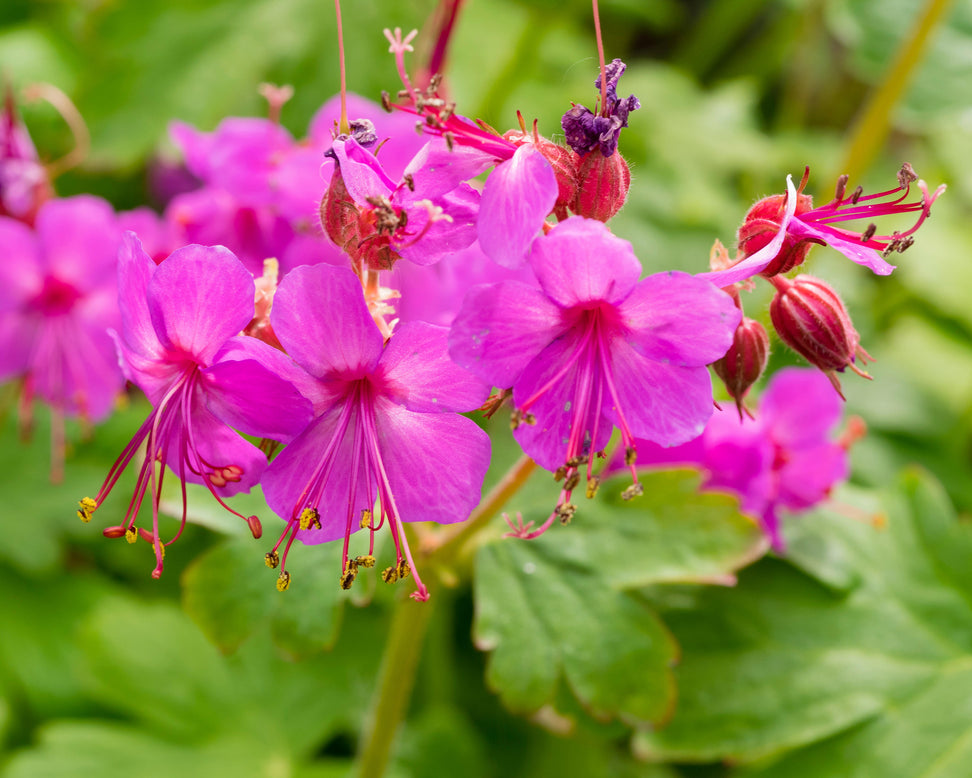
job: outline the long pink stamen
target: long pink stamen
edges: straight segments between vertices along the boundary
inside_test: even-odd
[[[598,4],[597,0],[592,0],[594,22],[596,39],[601,77],[600,82],[600,103],[602,116],[608,116],[608,110],[606,104],[607,81],[606,66],[599,15]]]
[[[348,119],[346,95],[347,91],[344,47],[342,21],[340,4],[340,0],[334,0],[335,4],[336,25],[337,29],[339,63],[340,81],[340,97],[341,111],[339,125],[339,133],[347,135],[350,134],[350,125]]]

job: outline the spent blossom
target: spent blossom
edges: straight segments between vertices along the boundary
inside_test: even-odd
[[[152,575],[157,578],[163,570],[164,549],[178,538],[186,521],[186,494],[184,486],[182,524],[172,539],[163,542],[159,522],[159,505],[166,464],[182,483],[202,483],[225,508],[246,521],[255,538],[262,534],[258,517],[245,517],[225,505],[222,498],[251,489],[259,480],[267,463],[265,453],[236,434],[230,426],[259,437],[286,441],[302,428],[311,412],[310,404],[281,374],[299,374],[282,353],[256,339],[237,334],[254,318],[254,279],[234,255],[225,248],[191,245],[178,249],[156,267],[133,233],[127,233],[119,260],[119,304],[122,322],[116,341],[125,376],[145,392],[154,409],[115,462],[95,498],[86,497],[80,501],[78,515],[86,523],[103,503],[144,443],[145,451],[132,497],[122,524],[104,529],[106,537],[124,537],[133,544],[140,537],[152,544],[157,562]],[[149,529],[135,525],[146,494],[152,507]]]
[[[445,524],[464,521],[477,503],[490,456],[489,437],[472,421],[456,413],[476,409],[486,397],[487,386],[449,360],[446,351],[447,329],[419,322],[401,324],[386,343],[366,304],[359,279],[349,269],[321,265],[296,268],[282,280],[275,295],[272,317],[274,332],[289,354],[312,378],[303,391],[313,401],[315,417],[272,463],[262,479],[268,505],[287,522],[279,541],[266,556],[268,566],[280,569],[277,585],[282,591],[291,584],[285,561],[295,538],[310,545],[344,538],[341,587],[350,587],[360,567],[375,566],[375,533],[386,524],[395,545],[395,563],[382,571],[381,578],[390,583],[411,574],[415,579],[414,599],[427,600],[429,593],[419,576],[405,535],[404,522],[433,521]],[[366,528],[370,536],[367,554],[351,554],[351,535]]]
[[[592,463],[617,426],[633,476],[638,437],[669,446],[697,437],[712,411],[712,391],[707,365],[722,356],[729,347],[741,314],[727,294],[682,272],[659,273],[639,281],[641,266],[629,243],[614,236],[599,221],[573,217],[557,225],[534,243],[530,261],[540,288],[515,281],[475,287],[467,295],[449,338],[452,358],[498,388],[512,387],[514,435],[527,454],[565,483],[554,512],[540,529],[519,534],[531,538],[546,530],[556,517],[566,523],[575,510],[569,497],[580,481],[580,469],[586,464],[587,495],[592,497],[598,486]],[[626,492],[629,497],[641,492],[636,481]]]

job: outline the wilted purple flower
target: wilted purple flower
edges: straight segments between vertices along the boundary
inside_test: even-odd
[[[0,381],[23,377],[26,408],[35,394],[52,406],[54,425],[52,477],[60,478],[64,452],[63,416],[78,416],[89,421],[99,421],[107,415],[124,382],[108,330],[118,322],[116,299],[116,259],[121,233],[109,203],[90,195],[46,201],[37,214],[34,229],[12,218],[0,217],[0,360]]]
[[[262,533],[257,517],[244,517],[224,504],[221,498],[249,489],[258,482],[267,462],[264,453],[235,433],[228,424],[252,435],[286,441],[303,427],[311,413],[310,403],[281,375],[297,372],[282,353],[255,339],[237,335],[254,318],[254,279],[226,248],[191,245],[177,250],[157,267],[132,233],[127,233],[119,261],[119,296],[122,325],[116,341],[125,376],[145,392],[154,409],[114,464],[96,497],[81,500],[78,514],[85,522],[100,507],[144,442],[147,449],[123,524],[105,530],[106,537],[124,537],[134,543],[139,535],[153,544],[157,563],[152,575],[157,578],[162,572],[164,548],[178,538],[182,527],[169,542],[160,538],[159,507],[165,464],[184,482],[202,483],[226,509],[245,520],[256,538]],[[151,504],[151,530],[136,527],[137,514],[148,491]],[[186,520],[184,489],[182,525]]]
[[[561,124],[564,131],[567,144],[580,156],[598,149],[604,157],[609,157],[616,152],[621,129],[627,127],[628,113],[641,107],[640,103],[634,95],[620,100],[617,95],[617,84],[626,67],[625,63],[616,58],[606,66],[607,79],[604,93],[605,97],[604,104],[596,113],[582,105],[575,105],[563,115]],[[601,76],[594,82],[597,89],[601,90]]]
[[[566,481],[555,513],[535,535],[547,528],[555,516],[567,521],[573,512],[569,495],[579,481],[578,467],[587,463],[588,494],[597,489],[591,461],[606,444],[617,425],[633,472],[637,438],[646,438],[669,446],[697,437],[713,409],[711,383],[706,365],[725,354],[741,315],[729,296],[707,283],[678,272],[660,273],[639,281],[641,267],[629,243],[613,236],[601,222],[572,216],[535,241],[530,261],[541,288],[513,281],[471,289],[452,327],[449,350],[454,360],[499,388],[513,387],[515,437],[529,455]],[[628,495],[639,493],[635,484]]]
[[[411,596],[424,601],[429,593],[417,574],[402,524],[413,521],[462,522],[479,501],[480,489],[489,460],[489,437],[472,421],[454,413],[478,408],[488,391],[481,382],[451,362],[446,353],[446,329],[416,322],[400,325],[386,345],[367,308],[359,281],[349,269],[319,265],[295,269],[280,282],[271,316],[275,333],[289,354],[312,376],[312,385],[304,390],[314,403],[316,417],[271,464],[262,481],[268,504],[288,523],[279,541],[266,558],[270,567],[282,566],[277,588],[287,589],[286,556],[295,537],[310,545],[344,537],[342,587],[350,587],[359,566],[374,566],[374,532],[387,523],[396,548],[396,564],[382,572],[383,579],[390,582],[413,572],[417,589]],[[350,556],[350,535],[365,528],[371,533],[368,555]],[[373,514],[376,498],[380,504],[377,515]]]
[[[784,544],[780,531],[780,510],[797,514],[825,501],[833,486],[848,476],[847,447],[851,441],[838,441],[832,436],[842,417],[842,404],[823,375],[813,369],[787,368],[774,375],[760,398],[755,418],[741,418],[729,411],[716,412],[698,439],[672,449],[664,449],[649,443],[641,444],[639,462],[643,466],[687,465],[700,467],[705,473],[704,488],[729,491],[740,496],[742,509],[757,518],[775,549],[782,552]]]

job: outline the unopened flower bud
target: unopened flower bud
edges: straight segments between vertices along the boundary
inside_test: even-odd
[[[606,222],[616,214],[624,204],[630,185],[630,169],[619,152],[606,157],[598,151],[593,151],[575,158],[576,167],[577,193],[571,209],[578,215]]]
[[[741,417],[744,409],[743,399],[751,386],[759,379],[765,369],[769,353],[769,338],[765,329],[759,322],[745,316],[735,331],[732,344],[726,354],[712,366],[724,383],[729,394],[735,401]]]
[[[848,368],[865,378],[871,377],[854,363],[858,357],[863,364],[872,359],[860,345],[858,335],[842,302],[834,289],[820,279],[807,275],[801,275],[791,280],[781,277],[772,279],[778,291],[771,303],[770,312],[773,325],[783,342],[828,375],[836,390],[843,396],[835,372]]]

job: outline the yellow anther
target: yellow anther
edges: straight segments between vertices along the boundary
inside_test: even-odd
[[[98,506],[95,500],[89,497],[85,497],[79,501],[79,508],[77,512],[78,517],[85,523],[89,522],[93,513]]]
[[[624,490],[621,495],[623,500],[627,501],[643,494],[643,488],[641,484],[636,482]]]
[[[357,575],[357,564],[353,560],[349,560],[348,564],[340,578],[340,585],[342,589],[346,590],[350,589]]]
[[[305,508],[300,516],[299,523],[300,530],[307,530],[311,528],[320,529],[321,527],[318,511],[314,508]]]
[[[600,478],[594,475],[592,478],[588,479],[586,491],[586,497],[589,499],[593,499],[599,490],[600,484]]]
[[[406,578],[410,575],[411,571],[408,562],[403,558],[398,564],[397,569],[398,577],[402,579]]]
[[[372,528],[372,512],[366,509],[362,510],[360,524],[361,528]]]
[[[384,582],[390,584],[395,583],[399,577],[397,569],[393,566],[392,566],[382,570],[381,577]]]
[[[562,465],[555,472],[553,477],[555,482],[558,482],[564,479],[567,473],[567,469],[566,465]]]
[[[290,572],[282,571],[279,576],[276,582],[276,587],[278,591],[283,592],[289,588],[291,580]]]
[[[274,550],[265,554],[265,563],[268,568],[275,569],[279,566],[280,559],[277,551]]]
[[[137,530],[133,525],[125,531],[125,537],[128,543],[134,544],[139,536]]]
[[[376,558],[372,555],[365,555],[361,556],[357,556],[355,559],[356,564],[363,567],[370,568],[374,567],[376,563]]]
[[[560,505],[556,507],[555,512],[562,524],[565,525],[569,524],[576,512],[576,506],[567,502],[566,504]]]
[[[629,466],[635,464],[637,457],[637,450],[633,447],[627,447],[625,451],[625,465]]]

